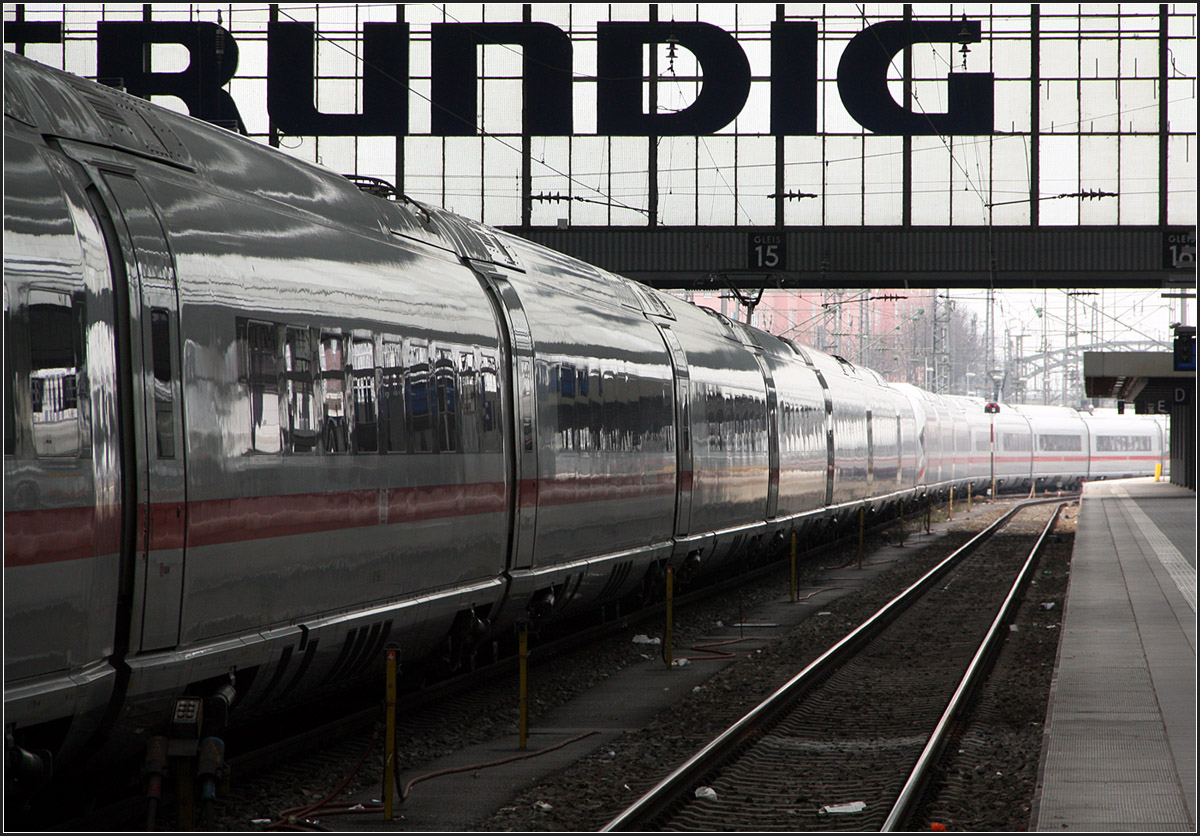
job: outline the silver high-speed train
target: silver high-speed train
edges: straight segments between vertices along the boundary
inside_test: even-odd
[[[555,619],[613,603],[656,583],[665,567],[708,573],[797,532],[807,536],[869,511],[989,479],[993,462],[1000,486],[1019,489],[1152,472],[1163,456],[1163,431],[1152,419],[1093,419],[1066,408],[1006,406],[989,416],[978,398],[940,397],[740,324],[520,238],[403,198],[384,200],[342,177],[210,125],[6,52],[4,172],[4,718],[10,779],[43,772],[50,764],[129,751],[167,728],[181,698],[216,700],[235,719],[308,697],[364,675],[393,643],[408,663],[433,658],[460,663],[528,618]]]

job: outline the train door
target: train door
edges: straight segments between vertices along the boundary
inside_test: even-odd
[[[767,428],[769,461],[769,479],[767,501],[766,518],[770,519],[776,516],[778,508],[779,476],[780,467],[779,448],[779,435],[777,423],[777,393],[773,378],[765,359],[757,349],[753,351],[765,383],[766,395]]]
[[[510,569],[532,567],[536,527],[538,471],[537,464],[536,407],[533,344],[527,317],[516,291],[503,271],[493,265],[473,263],[476,271],[485,278],[484,284],[502,319],[502,329],[507,335],[509,360],[506,364],[510,385],[514,434],[514,455],[510,461],[513,483],[513,498]]]
[[[675,402],[675,421],[677,429],[677,441],[676,445],[677,465],[676,506],[674,531],[676,536],[688,535],[690,528],[693,468],[692,456],[690,394],[690,375],[686,355],[678,339],[669,326],[659,323],[659,331],[668,348],[674,374]]]
[[[866,413],[867,456],[867,477],[868,495],[873,495],[874,475],[874,427],[873,410],[867,408]]]
[[[835,460],[835,447],[832,393],[822,371],[814,365],[810,363],[822,388],[825,408],[826,440],[826,461],[827,467],[825,489],[825,506],[832,505],[833,501],[835,477],[836,473]]]
[[[177,281],[172,257],[156,211],[141,185],[129,174],[106,170],[99,179],[106,187],[104,197],[117,230],[126,274],[130,329],[130,362],[133,386],[138,505],[133,561],[134,623],[130,638],[131,650],[144,652],[178,645],[185,558],[186,504],[185,461]]]

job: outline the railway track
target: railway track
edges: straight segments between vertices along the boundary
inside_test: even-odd
[[[1009,615],[1064,502],[1020,504],[937,566],[608,823],[603,830],[873,830],[902,828],[957,712],[983,674],[1004,633]]]

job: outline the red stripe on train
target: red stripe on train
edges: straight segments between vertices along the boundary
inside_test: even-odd
[[[97,509],[93,507],[78,507],[33,511],[6,511],[4,517],[4,567],[30,565],[83,559],[118,551],[115,539],[111,539],[108,549],[96,542]]]
[[[506,507],[504,482],[466,484],[254,497],[154,504],[150,508],[150,545],[152,550],[183,548],[186,527],[187,546],[198,547],[380,525],[390,525],[504,512]],[[95,508],[81,508],[5,512],[4,563],[9,567],[83,559],[117,551],[116,543],[101,551],[94,545]],[[677,474],[666,471],[657,473],[521,481],[519,500],[522,507],[633,499],[674,492]],[[145,531],[146,505],[138,508],[138,532]]]

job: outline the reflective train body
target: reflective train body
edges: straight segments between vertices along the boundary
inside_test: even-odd
[[[553,251],[436,208],[368,194],[351,181],[202,122],[5,53],[4,274],[5,392],[5,718],[10,764],[106,757],[136,748],[166,727],[177,699],[221,695],[237,719],[339,686],[368,673],[387,644],[398,645],[405,663],[462,664],[522,620],[565,618],[656,588],[663,569],[709,573],[796,533],[808,536],[890,506],[989,480],[995,419],[995,474],[1004,488],[1073,484],[1082,479],[1153,473],[1163,454],[1163,430],[1151,420],[1091,419],[1067,408],[1007,406],[991,417],[978,399],[940,397],[756,330]]]

